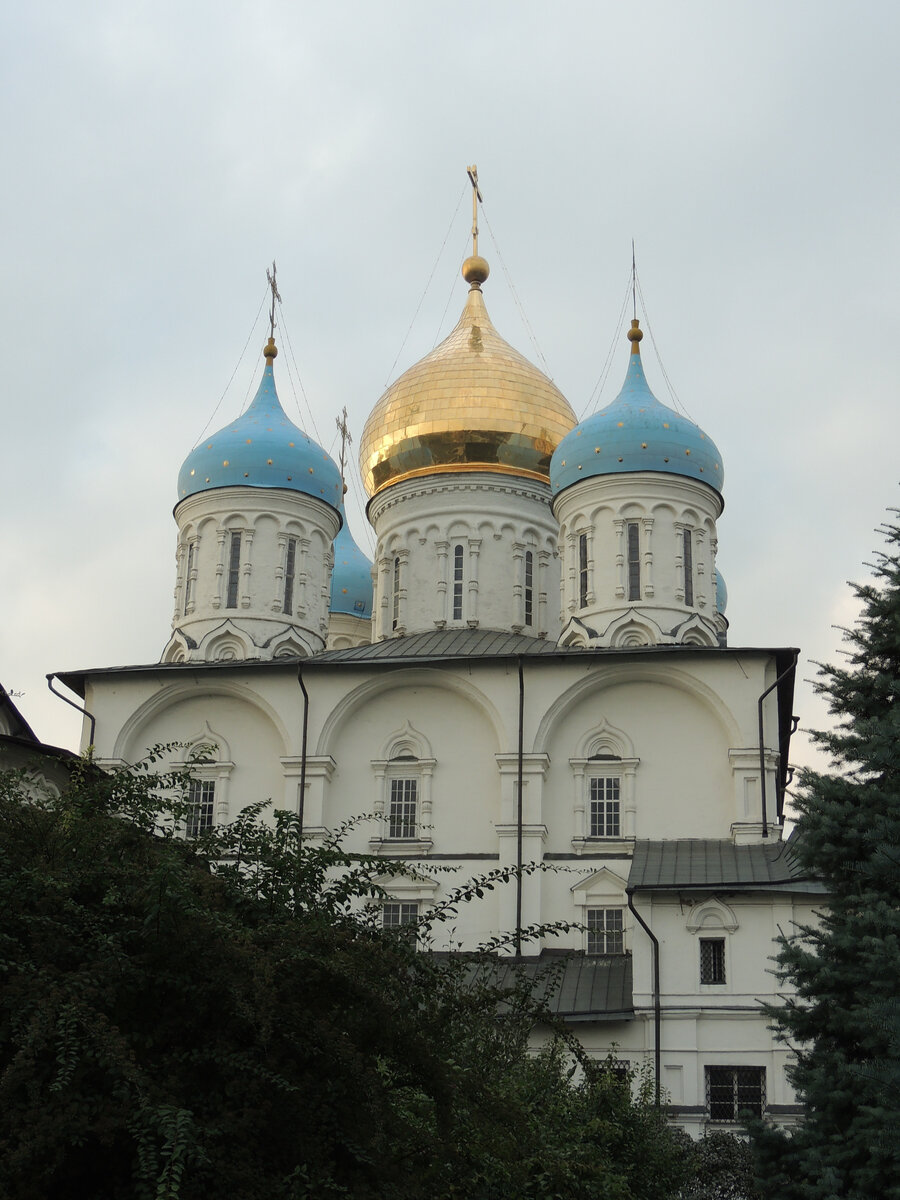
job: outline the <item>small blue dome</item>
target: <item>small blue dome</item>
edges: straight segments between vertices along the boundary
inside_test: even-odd
[[[207,438],[189,454],[178,475],[178,501],[202,491],[225,487],[277,488],[297,491],[323,501],[340,512],[342,508],[342,483],[338,467],[326,452],[288,419],[279,402],[276,390],[271,355],[267,361],[256,396],[245,412],[229,425]]]
[[[642,334],[633,320],[629,338],[633,344],[625,381],[620,393],[610,405],[578,424],[561,442],[552,456],[550,467],[551,490],[554,496],[584,478],[610,474],[649,471],[675,474],[697,479],[721,493],[724,473],[718,449],[712,441],[697,425],[660,403],[649,389],[643,370],[638,344]]]
[[[724,616],[727,606],[727,588],[723,577],[720,570],[716,566],[716,611]]]
[[[356,544],[351,534],[342,508],[341,512],[344,522],[333,543],[334,559],[329,610],[333,613],[341,613],[370,619],[372,614],[373,586],[371,574],[372,563]]]

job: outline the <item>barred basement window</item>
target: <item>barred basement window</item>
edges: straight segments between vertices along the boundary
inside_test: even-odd
[[[579,608],[586,608],[588,601],[588,542],[587,533],[579,534],[578,544],[579,564],[578,568],[579,590]]]
[[[637,522],[628,522],[626,526],[627,546],[628,592],[628,601],[641,600],[640,543],[639,526]]]
[[[228,575],[226,608],[236,608],[238,604],[238,592],[241,552],[241,532],[231,532]]]
[[[390,803],[388,821],[388,838],[393,839],[411,839],[416,837],[417,807],[417,778],[396,778],[390,780]]]
[[[723,937],[713,939],[700,939],[700,984],[722,984],[726,983],[725,964],[725,941]]]
[[[463,545],[457,544],[454,548],[452,607],[452,620],[461,620],[463,615],[463,584],[464,562],[464,550]]]
[[[591,908],[586,910],[587,942],[587,953],[591,955],[624,953],[624,914],[622,908]]]
[[[525,555],[524,568],[524,624],[527,626],[533,626],[533,551],[527,551]]]
[[[394,931],[414,945],[416,941],[416,932],[414,926],[419,914],[419,902],[395,902],[391,901],[385,903],[382,908],[382,927],[386,930]]]
[[[692,547],[692,531],[685,529],[683,533],[683,558],[684,580],[684,601],[686,606],[693,606],[694,602]]]
[[[589,778],[590,797],[589,824],[589,837],[620,837],[620,789],[621,781],[619,777],[594,777]]]
[[[185,581],[184,602],[183,614],[187,615],[193,600],[194,582],[193,574],[195,559],[195,542],[190,542],[188,546]]]
[[[398,555],[393,561],[392,600],[392,629],[396,630],[399,623],[400,585],[400,559]]]
[[[766,1095],[765,1084],[765,1068],[760,1067],[720,1066],[707,1066],[706,1071],[706,1087],[707,1109],[711,1121],[736,1122],[744,1112],[760,1118],[765,1110]]]
[[[296,538],[288,538],[286,545],[284,576],[284,587],[283,612],[289,615],[292,611],[294,587],[294,580],[296,560]]]
[[[213,825],[213,818],[215,794],[215,780],[191,780],[188,791],[188,801],[191,806],[191,810],[188,815],[186,825],[186,837],[195,838]]]

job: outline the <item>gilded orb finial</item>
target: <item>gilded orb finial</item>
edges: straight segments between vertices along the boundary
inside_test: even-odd
[[[639,319],[632,319],[631,324],[631,328],[627,333],[628,340],[632,343],[631,350],[631,354],[640,354],[639,344],[643,337],[643,332],[639,329]]]
[[[462,276],[472,289],[480,289],[480,285],[488,278],[490,270],[488,262],[479,255],[475,254],[466,259],[462,268]]]
[[[270,336],[263,352],[264,356],[269,363],[277,356],[278,352],[275,342],[274,337]]]

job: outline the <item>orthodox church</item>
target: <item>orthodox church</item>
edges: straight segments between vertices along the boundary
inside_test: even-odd
[[[502,866],[545,864],[467,905],[433,945],[474,949],[505,930],[524,969],[554,962],[552,1004],[592,1055],[650,1069],[676,1120],[696,1135],[749,1109],[787,1123],[800,1113],[785,1074],[788,1052],[771,1035],[759,1002],[777,998],[770,960],[776,934],[812,917],[820,887],[799,875],[782,834],[782,806],[791,734],[795,649],[729,647],[725,586],[715,560],[725,478],[721,454],[708,434],[654,397],[643,370],[639,321],[630,321],[624,383],[616,399],[580,423],[556,385],[499,336],[482,294],[490,271],[476,245],[462,268],[468,291],[458,324],[441,344],[397,379],[374,405],[360,440],[360,466],[377,543],[373,565],[354,544],[344,516],[342,474],[327,453],[287,418],[276,393],[275,336],[268,340],[258,392],[245,412],[190,452],[178,475],[176,568],[171,632],[158,663],[60,673],[85,707],[84,739],[101,765],[134,762],[155,744],[179,742],[184,761],[204,749],[194,788],[195,828],[233,819],[244,805],[262,798],[299,813],[312,840],[362,812],[376,815],[352,830],[347,848],[410,862],[382,911],[385,925],[408,925],[468,878]],[[553,920],[572,923],[571,933],[519,943],[518,931]]]

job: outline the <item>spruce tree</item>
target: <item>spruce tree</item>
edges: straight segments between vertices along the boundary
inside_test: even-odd
[[[827,697],[836,727],[814,737],[832,758],[832,772],[803,771],[797,804],[800,816],[791,845],[802,866],[826,885],[819,925],[784,931],[777,959],[780,978],[797,990],[782,1007],[770,1010],[779,1035],[797,1054],[790,1076],[808,1113],[791,1135],[759,1125],[755,1129],[758,1168],[765,1195],[782,1200],[849,1200],[900,1197],[900,1076],[897,1002],[900,995],[900,704],[900,525],[885,527],[886,549],[877,555],[870,584],[851,585],[862,609],[854,628],[845,631],[846,666],[820,665],[817,691]]]

